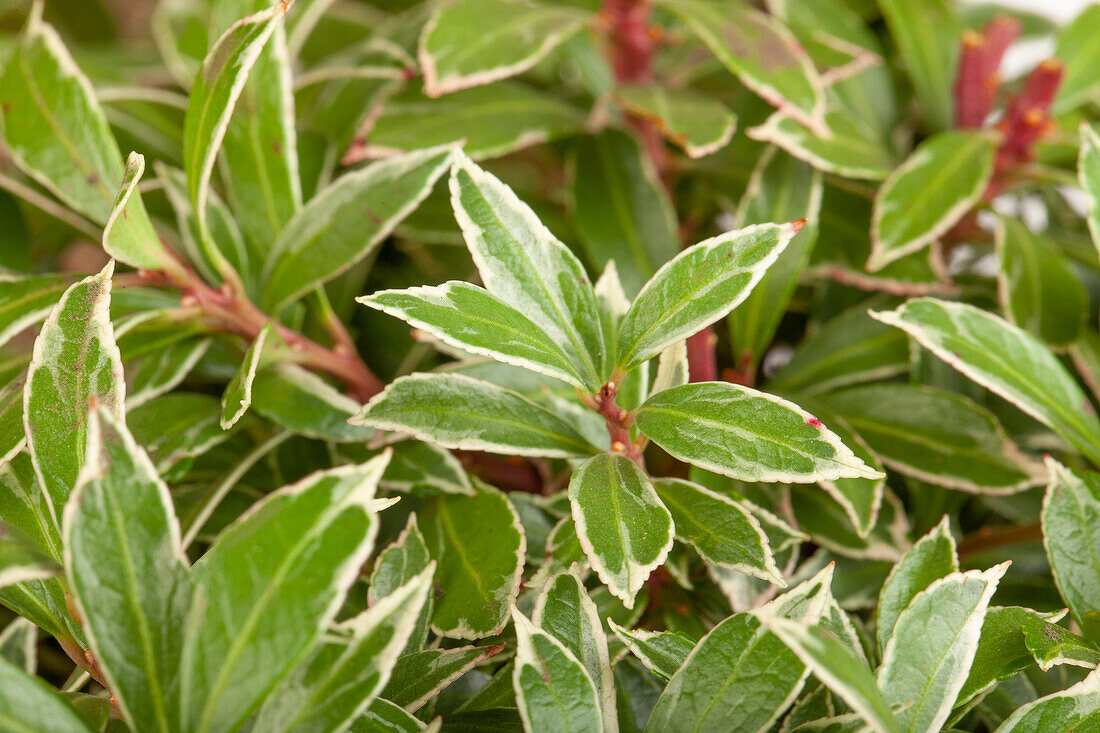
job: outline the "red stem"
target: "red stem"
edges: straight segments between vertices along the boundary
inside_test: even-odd
[[[586,404],[604,418],[611,442],[611,451],[626,456],[645,471],[643,452],[645,444],[645,438],[635,442],[631,439],[630,431],[634,424],[634,417],[629,411],[617,405],[616,399],[619,392],[619,385],[614,381],[608,381],[595,396],[587,395]]]
[[[991,111],[1000,85],[998,70],[1004,54],[1022,31],[1022,22],[1005,15],[998,15],[989,21],[981,32],[967,31],[962,35],[959,68],[954,89],[955,103],[955,127],[960,128],[980,128]]]
[[[345,342],[337,343],[336,347],[329,349],[280,324],[261,311],[242,293],[225,284],[217,289],[211,287],[165,243],[165,247],[179,262],[169,270],[143,270],[139,272],[140,279],[152,284],[173,287],[181,291],[181,305],[198,307],[226,331],[254,339],[268,323],[273,323],[280,336],[296,355],[296,361],[306,368],[330,374],[343,382],[352,396],[363,403],[382,390],[384,385],[370,370],[354,350]]]

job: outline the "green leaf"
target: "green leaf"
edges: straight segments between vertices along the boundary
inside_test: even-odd
[[[18,378],[0,389],[0,465],[6,464],[17,454],[22,451],[25,444],[25,432],[23,415],[24,401],[24,378]]]
[[[191,592],[190,567],[182,548],[180,531],[167,487],[160,479],[148,455],[136,445],[126,426],[101,408],[89,416],[87,457],[77,485],[65,509],[64,533],[66,574],[97,662],[131,727],[152,731],[174,731],[180,729],[179,709],[171,703],[178,699],[182,639]]]
[[[989,601],[1007,567],[1007,563],[984,572],[972,571],[951,574],[935,581],[918,593],[899,616],[884,651],[877,677],[879,686],[891,706],[906,705],[897,713],[897,720],[903,729],[911,731],[938,731],[946,721],[965,682],[975,654]]]
[[[528,731],[586,731],[601,732],[606,730],[601,715],[597,689],[585,668],[554,636],[537,628],[517,610],[512,610],[517,636],[516,664],[513,673],[513,684],[524,728]]]
[[[634,136],[609,128],[597,134],[580,136],[571,149],[569,199],[573,220],[587,260],[597,269],[602,270],[613,260],[626,295],[634,296],[659,267],[679,253],[680,247],[675,212],[652,166]]]
[[[526,549],[524,533],[515,509],[503,493],[487,484],[475,482],[477,493],[473,496],[439,496],[422,509],[419,519],[430,556],[437,562],[432,627],[437,634],[456,639],[476,639],[498,634],[507,623],[509,610],[518,593]]]
[[[126,410],[131,410],[172,390],[186,378],[206,354],[213,343],[213,338],[194,338],[179,341],[171,344],[142,358],[129,373],[130,391],[126,399]]]
[[[808,265],[815,242],[822,197],[822,178],[820,173],[792,157],[772,148],[765,152],[758,161],[737,211],[738,226],[743,226],[774,221],[807,220],[808,224],[800,229],[745,299],[730,315],[728,319],[731,347],[739,365],[755,370],[773,339],[793,295],[799,279]]]
[[[556,47],[583,27],[588,15],[570,7],[501,0],[458,0],[433,9],[420,38],[418,59],[424,78],[424,92],[432,98],[470,87],[488,84],[517,75],[531,68]]]
[[[944,0],[878,0],[878,4],[924,113],[932,129],[944,130],[951,127],[953,118],[953,104],[952,85],[955,80],[959,43],[963,27]]]
[[[716,152],[726,146],[732,138],[737,122],[736,116],[726,105],[712,97],[689,91],[653,85],[619,86],[614,93],[614,97],[625,110],[634,115],[647,119],[654,123],[665,138],[682,149],[691,158],[701,158]]]
[[[652,571],[663,563],[673,543],[674,529],[671,516],[660,500],[645,472],[623,455],[600,454],[580,465],[572,474],[568,491],[570,504],[580,543],[597,574],[613,595],[622,600],[626,608],[632,608],[636,595]]]
[[[797,159],[806,162],[821,171],[845,177],[876,181],[886,179],[897,164],[894,155],[877,142],[873,133],[851,114],[841,110],[831,110],[826,113],[824,120],[829,135],[817,135],[782,112],[775,112],[763,123],[746,131],[750,138],[775,145]]]
[[[42,5],[32,5],[28,21],[0,78],[4,139],[16,165],[70,207],[101,226],[108,221],[123,172],[121,154],[88,79],[80,72],[54,28],[41,20]]]
[[[218,424],[220,408],[217,400],[209,395],[183,392],[172,392],[133,409],[127,416],[128,425],[137,443],[144,447],[161,475],[169,474],[176,465],[188,466],[188,460],[202,455],[228,438],[231,434],[222,430]]]
[[[477,160],[497,157],[563,136],[583,128],[584,115],[577,109],[557,97],[520,83],[507,81],[460,91],[436,100],[426,97],[414,86],[381,102],[378,119],[372,120],[363,137],[363,154],[367,157],[384,157],[431,146],[464,141],[463,150]]]
[[[38,638],[37,627],[27,619],[17,618],[6,625],[0,633],[0,657],[21,668],[30,675],[34,675],[37,667],[37,644]]]
[[[1051,107],[1051,114],[1060,116],[1096,99],[1096,86],[1100,79],[1100,54],[1094,42],[1096,28],[1100,25],[1100,8],[1087,4],[1073,21],[1060,32],[1054,55],[1065,67],[1057,93]]]
[[[46,317],[70,283],[67,277],[52,274],[24,276],[0,273],[0,342],[0,347],[25,329]]]
[[[459,281],[451,281],[437,287],[416,287],[403,290],[386,290],[358,298],[357,302],[401,319],[439,339],[450,346],[561,379],[581,389],[586,389],[586,383],[563,348],[552,337],[525,315],[480,287]]]
[[[596,298],[583,267],[575,255],[550,232],[508,186],[476,165],[460,151],[456,151],[450,181],[450,188],[455,214],[486,289],[531,319],[563,347],[590,389],[595,392],[604,382],[605,348]]]
[[[428,596],[434,567],[429,565],[417,575],[362,613],[334,627],[337,640],[325,642],[304,662],[292,671],[268,698],[257,716],[253,730],[268,732],[322,733],[342,729],[362,714],[386,684],[401,651],[413,631],[419,614]]]
[[[872,272],[880,270],[888,264],[925,247],[945,233],[977,203],[985,191],[992,173],[996,142],[986,132],[954,131],[941,133],[926,140],[887,179],[876,194],[872,224],[872,251],[866,267]]]
[[[374,435],[372,431],[348,423],[359,412],[362,406],[357,401],[345,395],[313,373],[287,362],[260,370],[256,375],[252,385],[252,406],[255,411],[279,425],[307,437],[338,442],[364,442]]]
[[[861,717],[875,733],[896,733],[900,731],[890,707],[885,700],[865,662],[857,657],[848,646],[820,625],[792,621],[762,613],[758,616],[763,626],[774,634],[823,682]]]
[[[191,200],[204,246],[208,237],[206,205],[210,189],[210,178],[234,109],[248,79],[249,75],[261,52],[289,7],[289,3],[278,2],[261,11],[240,19],[226,30],[213,45],[192,85],[184,122],[183,161]]]
[[[881,589],[878,599],[876,623],[876,635],[879,653],[884,651],[899,617],[918,593],[926,589],[932,582],[959,570],[955,542],[951,533],[948,518],[944,519],[915,544],[892,569]]]
[[[479,450],[509,454],[554,457],[585,457],[597,452],[567,422],[517,393],[483,381],[457,374],[414,374],[394,381],[381,393],[373,398],[352,421],[355,425],[367,425],[382,430],[396,431],[452,449]]]
[[[266,257],[283,226],[301,208],[302,196],[299,172],[292,83],[292,61],[287,46],[285,25],[278,25],[252,67],[228,124],[221,146],[224,168],[229,174],[223,177],[236,217],[251,243],[254,256],[259,261]],[[269,0],[218,0],[212,9],[212,30],[220,34],[246,13],[261,10],[272,4]],[[299,8],[293,17],[299,17],[310,8]]]
[[[661,501],[668,509],[673,519],[677,539],[691,545],[707,563],[728,569],[742,572],[768,581],[782,587],[786,586],[759,521],[738,503],[728,497],[691,482],[670,478],[653,481],[653,485]]]
[[[561,573],[550,579],[538,597],[531,619],[535,626],[556,638],[581,664],[596,687],[605,731],[617,730],[614,682],[605,633],[598,611],[577,575],[567,572]]]
[[[263,302],[268,312],[276,313],[318,286],[340,275],[373,252],[395,227],[427,197],[435,183],[447,169],[451,159],[451,147],[444,146],[421,150],[376,163],[344,175],[314,196],[305,207],[290,220],[271,248],[263,278],[264,285]]]
[[[944,487],[976,493],[1013,493],[1038,484],[1046,474],[1041,465],[1022,451],[1011,441],[994,415],[964,396],[932,387],[892,383],[863,385],[830,395],[826,401],[865,441],[886,466],[899,472]]]
[[[715,733],[733,730],[767,731],[798,693],[808,673],[803,663],[781,641],[761,624],[758,614],[768,613],[796,620],[816,621],[825,610],[832,573],[831,565],[813,578],[795,587],[752,613],[739,613],[722,621],[697,643],[681,667],[672,677],[653,710],[646,731],[659,731],[668,727],[679,729],[688,726],[699,733]]]
[[[1078,161],[1078,179],[1081,187],[1086,194],[1088,203],[1087,212],[1087,220],[1094,244],[1100,251],[1100,135],[1095,128],[1083,122],[1080,127],[1081,146]]]
[[[369,605],[373,606],[380,600],[394,593],[428,567],[431,559],[426,543],[417,523],[416,513],[409,515],[408,524],[395,541],[379,553],[371,573],[368,594]],[[427,639],[431,617],[434,610],[434,594],[429,594],[423,605],[405,648],[405,655],[421,650]],[[393,464],[392,456],[387,472]],[[385,487],[384,479],[378,486]]]
[[[1092,617],[1100,608],[1100,564],[1093,550],[1100,540],[1100,474],[1090,471],[1074,471],[1050,460],[1048,464],[1050,472],[1050,482],[1045,495],[1041,516],[1044,544],[1055,583],[1073,618],[1089,637],[1096,638],[1097,626]]]
[[[269,341],[276,347],[280,340],[273,323],[268,323],[262,329],[246,352],[241,365],[223,393],[221,404],[220,425],[224,431],[234,426],[250,407],[252,400],[252,387]]]
[[[440,494],[456,494],[473,495],[475,491],[461,463],[451,452],[425,442],[410,440],[396,443],[392,446],[393,454],[379,487],[389,490],[421,496],[430,496]]]
[[[878,300],[854,306],[827,321],[811,332],[799,343],[787,364],[774,375],[768,384],[770,391],[782,393],[818,394],[856,383],[888,378],[907,372],[909,367],[909,343],[905,334],[878,322],[867,314],[868,306],[883,301]]]
[[[49,731],[53,733],[92,733],[90,729],[76,711],[62,697],[58,692],[44,681],[29,674],[7,660],[0,657],[0,729],[15,732]]]
[[[24,417],[30,455],[47,495],[47,501],[55,518],[59,518],[84,462],[87,440],[87,415],[90,404],[103,405],[121,420],[124,401],[123,369],[109,316],[111,281],[114,266],[112,260],[102,271],[71,286],[48,317],[36,340],[25,388]]]
[[[1095,726],[1100,715],[1100,672],[1093,672],[1082,681],[1062,691],[1056,692],[1024,705],[1018,709],[996,729],[996,733],[1070,733],[1087,730]]]
[[[686,24],[703,42],[723,65],[739,78],[746,87],[803,125],[826,135],[824,121],[825,104],[824,85],[812,62],[790,31],[772,16],[740,3],[716,3],[699,0],[664,0],[663,5]]]
[[[472,646],[444,649],[431,649],[404,656],[398,660],[390,681],[381,695],[386,699],[392,701],[409,711],[414,712],[477,665],[503,650],[503,645],[478,647]]]
[[[332,620],[373,545],[377,522],[371,509],[376,483],[381,476],[388,456],[382,455],[362,465],[344,466],[316,473],[265,497],[219,536],[214,545],[193,567],[195,589],[183,651],[181,690],[184,729],[207,732],[236,730],[298,659],[317,642],[326,625]]]
[[[60,564],[62,557],[62,547],[59,528],[55,523],[40,482],[26,453],[16,454],[10,461],[0,463],[0,514],[4,524],[30,538],[34,545],[43,550],[55,561]]]
[[[939,358],[971,379],[1009,401],[1059,434],[1095,463],[1100,464],[1100,426],[1084,393],[1060,362],[1040,343],[1024,331],[971,305],[922,298],[911,300],[894,311],[872,312],[872,316],[886,324],[899,327]]]
[[[1089,307],[1085,290],[1058,244],[1047,237],[1033,232],[1020,220],[1001,216],[997,230],[996,245],[1001,267],[998,279],[998,292],[1006,314],[1011,322],[1023,328],[1052,347],[1065,347],[1077,339],[1084,326]]]
[[[1100,651],[1084,638],[1054,623],[1049,623],[1038,614],[1032,614],[1025,617],[1021,626],[1025,644],[1029,652],[1042,671],[1048,671],[1058,665],[1068,665],[1095,669],[1100,662]]]
[[[729,313],[742,302],[802,226],[803,222],[756,225],[728,232],[690,247],[660,268],[641,290],[621,324],[616,366],[623,371],[628,371],[655,356],[672,344],[690,336]]]
[[[368,710],[348,729],[354,733],[418,733],[426,728],[423,723],[400,707],[389,701],[381,698],[376,698],[371,704]]]
[[[175,264],[164,250],[149,218],[137,186],[144,174],[145,166],[144,156],[131,151],[127,160],[119,192],[103,230],[102,243],[104,250],[111,256],[134,267],[156,269],[170,267]]]
[[[0,587],[53,577],[60,574],[61,566],[20,529],[0,522]]]
[[[1069,633],[1047,622],[1056,620],[1065,614],[1064,610],[1056,614],[1041,614],[1030,609],[1018,607],[990,607],[984,619],[978,647],[965,684],[959,694],[955,704],[957,710],[1003,681],[1010,679],[1035,663],[1035,659],[1025,642],[1024,628],[1034,626],[1041,628],[1045,632],[1048,627],[1053,627],[1064,633]]]
[[[610,627],[633,654],[652,672],[667,682],[682,665],[695,645],[692,640],[678,633],[670,631],[654,632],[641,629],[626,629],[609,620]]]
[[[781,482],[809,482],[846,477],[880,478],[881,474],[869,467],[816,418],[786,400],[742,386],[721,382],[689,384],[653,395],[635,413],[637,424],[644,434],[675,457],[703,468],[746,481]]]

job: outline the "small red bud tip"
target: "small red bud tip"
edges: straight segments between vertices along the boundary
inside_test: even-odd
[[[1045,72],[1050,73],[1061,71],[1064,65],[1058,58],[1048,58],[1039,63],[1039,68]]]
[[[611,449],[613,452],[620,453],[625,451],[626,446],[620,441],[614,441],[611,445]]]
[[[629,412],[625,409],[620,409],[620,410],[617,416],[619,422],[624,422],[627,418],[629,416]]]
[[[801,218],[803,219],[795,220],[788,223],[792,228],[795,234],[799,231],[804,227],[807,222],[807,218]]]
[[[806,420],[806,424],[809,426],[820,429],[824,427],[821,421],[815,417],[810,416]]]
[[[975,49],[981,47],[985,42],[985,36],[980,32],[973,30],[966,30],[962,35],[961,41],[963,46],[967,49]]]

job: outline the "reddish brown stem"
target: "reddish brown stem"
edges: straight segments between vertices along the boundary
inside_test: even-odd
[[[643,452],[645,442],[644,438],[637,441],[631,440],[630,431],[634,424],[634,417],[629,411],[617,405],[616,399],[619,392],[619,385],[614,381],[609,381],[594,395],[588,395],[585,403],[604,418],[611,442],[611,452],[625,455],[645,471]]]
[[[345,343],[338,343],[336,348],[329,349],[278,323],[258,309],[244,294],[226,284],[217,289],[211,287],[187,264],[173,252],[179,263],[170,270],[144,270],[139,273],[142,280],[151,284],[173,287],[181,291],[181,305],[199,307],[205,315],[226,331],[254,339],[268,323],[272,323],[283,340],[295,354],[298,363],[309,369],[329,374],[341,380],[353,397],[364,402],[382,390],[384,385],[370,370],[353,349]]]
[[[963,558],[984,552],[1010,546],[1035,542],[1042,540],[1042,528],[1039,521],[1024,525],[1019,525],[995,529],[983,528],[974,534],[965,537],[959,544],[958,549],[959,557]]]

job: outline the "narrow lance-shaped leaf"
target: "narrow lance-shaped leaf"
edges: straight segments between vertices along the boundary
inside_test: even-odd
[[[652,732],[682,727],[701,733],[718,733],[732,730],[767,731],[795,698],[808,674],[806,667],[779,639],[762,625],[757,614],[770,613],[794,620],[816,621],[825,610],[833,569],[831,564],[815,576],[761,607],[756,613],[739,613],[721,622],[699,641],[671,680],[654,707],[646,730]]]
[[[615,733],[618,729],[618,718],[616,712],[614,683],[606,638],[598,610],[586,591],[582,582],[574,573],[559,573],[550,580],[538,598],[532,617],[533,624],[554,636],[583,666],[597,689],[605,733]]]
[[[278,23],[289,9],[292,0],[281,0],[268,8],[243,18],[228,28],[212,47],[193,83],[184,122],[184,168],[200,234],[209,254],[213,251],[205,240],[209,235],[206,223],[206,207],[213,168],[231,116],[253,66]]]
[[[145,157],[132,151],[127,160],[119,192],[103,230],[102,243],[104,250],[111,256],[134,267],[157,269],[166,269],[177,266],[160,244],[160,240],[148,216],[140,192],[136,189],[145,171]]]
[[[1036,485],[1045,474],[1040,463],[1023,452],[1011,441],[994,415],[962,395],[931,387],[901,384],[871,384],[831,394],[825,399],[861,437],[889,468],[925,481],[953,489],[978,493],[1011,493]]]
[[[787,401],[775,396],[730,383],[715,382],[689,384],[653,395],[636,411],[637,424],[644,434],[675,457],[703,468],[746,481],[810,482],[843,477],[881,478],[881,473],[870,468],[816,418]]]
[[[436,633],[450,638],[475,639],[498,634],[507,623],[509,609],[517,596],[526,552],[526,540],[520,520],[512,504],[502,492],[484,483],[474,482],[477,493],[473,496],[454,495],[437,497],[420,512],[420,521],[428,551],[437,564],[432,625]]]
[[[32,4],[26,26],[0,76],[0,98],[2,102],[3,136],[16,164],[70,207],[100,225],[107,223],[123,173],[121,154],[89,81],[77,67],[54,28],[42,20],[43,3]]]
[[[877,0],[892,37],[898,47],[902,62],[924,111],[933,127],[942,130],[950,128],[952,120],[952,84],[955,78],[960,36],[963,26],[944,0]]]
[[[399,318],[456,348],[559,378],[583,389],[587,386],[567,354],[549,335],[522,313],[480,287],[459,281],[452,281],[437,287],[416,287],[405,290],[387,290],[359,298],[357,302]]]
[[[380,487],[388,490],[427,496],[443,493],[473,495],[474,489],[460,461],[450,452],[429,443],[411,440],[396,442],[392,447],[393,453]]]
[[[1087,197],[1088,203],[1087,220],[1094,244],[1100,251],[1100,135],[1095,128],[1083,122],[1080,127],[1081,146],[1078,161],[1078,179]]]
[[[0,347],[31,325],[45,318],[69,285],[68,279],[56,274],[24,276],[0,272]]]
[[[887,178],[895,166],[894,155],[875,141],[874,136],[846,111],[834,110],[826,113],[825,120],[829,136],[816,135],[782,112],[775,112],[763,123],[745,131],[750,138],[775,145],[794,157],[808,163],[821,171],[846,177],[876,181]]]
[[[824,134],[825,93],[822,81],[806,52],[787,28],[772,16],[740,3],[713,3],[700,0],[665,0],[664,5],[684,22],[703,42],[723,65],[736,75],[745,86],[807,127]]]
[[[315,374],[291,363],[281,363],[258,371],[252,382],[252,409],[279,425],[307,437],[338,442],[364,442],[372,436],[372,431],[348,423],[361,408],[360,403],[344,394]]]
[[[904,330],[925,348],[974,381],[1006,399],[1059,434],[1095,463],[1100,463],[1100,426],[1084,393],[1060,362],[1041,343],[1021,329],[973,306],[922,298],[911,300],[894,311],[871,312],[876,319]]]
[[[306,206],[288,222],[269,253],[263,279],[264,287],[263,301],[269,312],[276,313],[316,287],[338,276],[369,255],[391,233],[393,229],[426,198],[451,161],[451,146],[439,146],[392,158],[343,175],[312,198]]]
[[[424,92],[432,98],[469,87],[483,85],[518,75],[536,64],[558,45],[581,29],[587,19],[587,14],[571,7],[504,0],[460,0],[435,7],[420,37],[418,58],[424,77]]]
[[[883,654],[883,661],[877,675],[879,686],[890,705],[903,707],[896,715],[902,729],[912,731],[938,731],[950,715],[957,697],[965,682],[977,648],[983,621],[991,598],[1007,568],[1006,563],[984,572],[972,571],[951,574],[934,582],[915,596],[899,617]]]
[[[0,465],[6,464],[17,454],[22,451],[25,444],[25,432],[23,415],[24,403],[24,379],[20,378],[0,388]]]
[[[892,569],[880,592],[877,605],[876,636],[880,655],[884,651],[898,618],[916,595],[936,580],[959,570],[954,538],[951,533],[948,518],[944,517],[942,521],[917,542]]]
[[[136,729],[165,732],[179,730],[179,708],[171,703],[179,697],[180,645],[191,594],[190,567],[182,549],[179,525],[166,487],[146,453],[136,445],[126,426],[101,407],[89,416],[87,458],[77,486],[65,509],[64,533],[66,573],[95,657],[128,722]]]
[[[735,501],[700,485],[679,479],[659,479],[654,482],[654,487],[663,504],[668,508],[674,521],[676,538],[689,544],[709,563],[764,579],[781,587],[786,586],[759,521]]]
[[[604,731],[596,687],[582,664],[552,635],[537,628],[517,610],[513,609],[512,613],[517,635],[517,653],[513,681],[521,717],[526,731]]]
[[[1096,639],[1100,634],[1100,563],[1097,559],[1096,549],[1100,542],[1100,475],[1092,471],[1074,471],[1059,464],[1051,459],[1048,463],[1050,482],[1045,495],[1041,517],[1044,544],[1054,580],[1073,618],[1089,637]]]
[[[389,682],[381,694],[383,698],[395,702],[409,712],[415,712],[468,672],[486,660],[503,651],[505,644],[488,646],[467,646],[443,649],[428,649],[400,657],[394,668]]]
[[[87,443],[87,417],[89,405],[102,405],[121,421],[124,402],[123,370],[109,315],[111,281],[114,265],[112,260],[102,271],[71,286],[45,322],[36,340],[24,393],[24,417],[30,453],[55,517],[59,519],[84,462]]]
[[[227,386],[222,398],[220,424],[223,430],[227,430],[237,423],[251,405],[253,383],[269,342],[278,342],[279,338],[273,324],[269,323],[262,329],[246,352],[242,363],[237,372]]]
[[[663,563],[673,543],[674,529],[671,516],[660,500],[645,472],[624,455],[600,454],[585,462],[573,472],[568,489],[571,508],[581,545],[597,574],[613,595],[622,600],[626,608],[632,608],[637,593],[652,571]]]
[[[658,354],[668,346],[689,336],[726,315],[742,302],[805,222],[797,221],[782,225],[774,224],[756,225],[726,233],[692,246],[661,267],[642,289],[632,304],[621,325],[616,364],[619,369],[628,371]]]
[[[400,432],[449,448],[552,457],[585,457],[597,452],[569,424],[540,406],[516,393],[487,382],[456,374],[415,374],[397,379],[365,406],[360,414],[352,420],[353,424]]]
[[[364,464],[343,466],[311,475],[264,498],[219,536],[211,548],[194,566],[195,593],[189,615],[183,655],[181,685],[185,729],[208,732],[236,730],[300,655],[316,642],[326,624],[332,620],[371,549],[377,525],[371,503],[388,456],[384,454]]]
[[[1076,341],[1084,326],[1089,308],[1085,289],[1058,244],[1042,234],[1034,232],[1021,220],[1001,217],[997,228],[996,245],[1001,267],[998,279],[998,294],[1009,320],[1053,347],[1064,347]]]
[[[879,690],[873,676],[863,660],[859,659],[848,647],[819,625],[791,621],[761,612],[758,616],[765,627],[774,634],[806,664],[817,678],[821,680],[837,695],[852,707],[875,733],[900,733],[890,707]]]
[[[364,612],[336,626],[334,630],[337,639],[323,643],[308,659],[293,670],[270,695],[258,715],[253,729],[270,733],[322,733],[340,729],[364,712],[386,683],[401,651],[407,642],[430,590],[434,566],[429,566]]]
[[[0,657],[22,668],[29,674],[35,675],[37,666],[37,653],[38,631],[37,627],[25,618],[19,618],[8,623],[0,633]]]
[[[460,151],[456,151],[450,181],[450,188],[455,214],[486,289],[531,319],[562,346],[579,371],[590,390],[595,391],[603,384],[607,356],[595,295],[583,267],[575,255],[550,232],[508,186],[480,168]]]
[[[372,606],[393,593],[425,570],[432,560],[417,521],[417,515],[412,513],[405,528],[393,543],[380,552],[374,563],[368,591],[368,603]],[[427,639],[431,619],[434,609],[434,594],[429,594],[424,603],[403,652],[408,654],[421,650]]]
[[[976,204],[984,192],[992,174],[996,144],[992,137],[983,132],[955,131],[942,133],[926,140],[892,173],[876,194],[872,225],[872,251],[866,267],[875,272],[890,263],[925,247],[945,233]]]
[[[595,269],[605,269],[613,260],[625,293],[633,297],[661,265],[676,256],[680,250],[675,211],[663,186],[641,146],[634,137],[623,131],[608,129],[596,134],[579,137],[572,148],[568,166],[569,178],[569,202],[575,227],[586,258]]]

